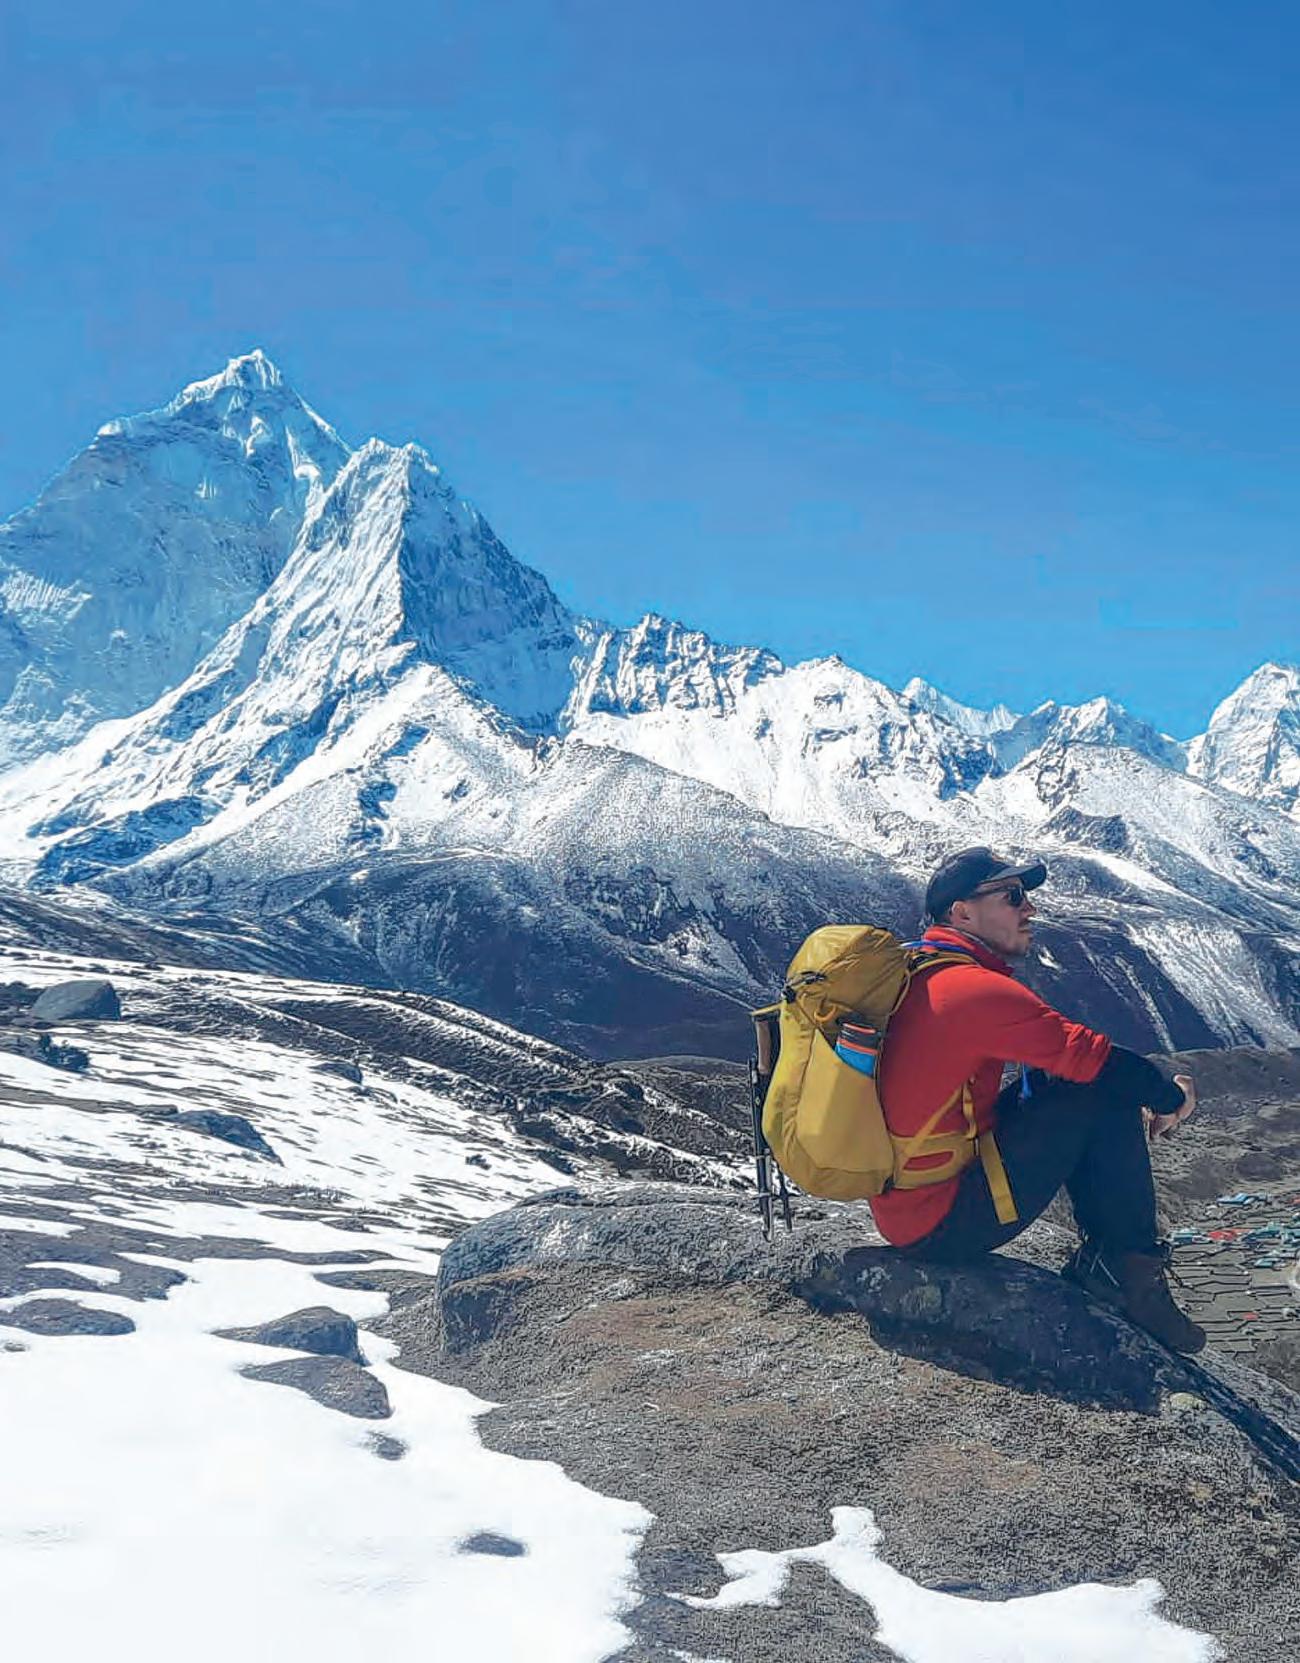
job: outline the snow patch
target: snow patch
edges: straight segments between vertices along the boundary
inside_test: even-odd
[[[1163,1620],[1155,1611],[1164,1591],[1156,1581],[1147,1578],[1124,1588],[1088,1583],[1050,1593],[998,1601],[970,1600],[922,1587],[883,1562],[878,1555],[882,1537],[869,1508],[840,1507],[833,1510],[834,1536],[822,1544],[775,1553],[751,1549],[717,1555],[730,1579],[715,1597],[675,1596],[696,1609],[726,1610],[745,1605],[778,1606],[794,1563],[821,1564],[842,1586],[872,1606],[879,1624],[874,1638],[908,1663],[1084,1663],[1111,1663],[1118,1657],[1139,1657],[1143,1663],[1212,1663],[1224,1655],[1216,1640]]]

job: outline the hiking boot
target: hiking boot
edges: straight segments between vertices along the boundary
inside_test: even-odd
[[[1206,1343],[1206,1332],[1179,1309],[1170,1293],[1166,1279],[1172,1253],[1164,1242],[1154,1253],[1108,1253],[1084,1241],[1062,1268],[1060,1274],[1080,1287],[1090,1298],[1115,1310],[1173,1351],[1190,1355],[1200,1351]]]

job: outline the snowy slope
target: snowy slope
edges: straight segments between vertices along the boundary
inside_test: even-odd
[[[361,1043],[361,1084],[333,1073],[332,1029],[288,1020],[278,1040],[229,1027],[230,1011],[263,1016],[341,998],[336,990],[250,977],[197,977],[111,964],[125,1001],[125,1020],[66,1034],[92,1052],[89,1072],[71,1076],[0,1050],[0,1465],[0,1569],[7,1638],[21,1653],[68,1659],[90,1647],[155,1663],[172,1656],[181,1633],[189,1656],[215,1663],[252,1644],[257,1656],[352,1657],[368,1641],[391,1650],[436,1630],[446,1655],[514,1663],[524,1647],[574,1659],[607,1657],[626,1639],[618,1614],[633,1597],[634,1554],[649,1518],[638,1506],[584,1491],[553,1466],[498,1457],[479,1445],[473,1422],[487,1405],[394,1365],[395,1346],[366,1328],[387,1311],[386,1278],[429,1288],[448,1234],[559,1179],[547,1143],[519,1132],[467,1077]],[[221,1334],[322,1305],[357,1320],[364,1364],[321,1358],[330,1385],[268,1383],[244,1371],[305,1364],[293,1346],[235,1341]],[[177,1104],[248,1116],[273,1147],[276,1164],[172,1122]],[[49,955],[5,961],[1,974],[35,985],[87,972],[86,962]],[[508,1035],[534,1072],[534,1089],[572,1060]],[[579,1158],[567,1171],[609,1170]]]

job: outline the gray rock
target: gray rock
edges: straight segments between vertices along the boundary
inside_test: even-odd
[[[95,1292],[100,1290],[101,1282],[66,1268],[54,1269],[47,1265],[34,1268],[21,1263],[9,1263],[9,1256],[0,1246],[0,1298],[41,1291]],[[119,1292],[115,1286],[112,1291]]]
[[[380,1381],[357,1363],[343,1358],[311,1356],[246,1367],[240,1371],[247,1378],[290,1386],[305,1393],[324,1406],[358,1418],[385,1419],[393,1413],[386,1390]]]
[[[220,1139],[277,1164],[281,1164],[278,1156],[268,1142],[246,1118],[233,1114],[209,1110],[181,1111],[171,1118],[170,1123]]]
[[[460,1542],[455,1550],[462,1554],[474,1554],[504,1557],[521,1557],[526,1555],[527,1549],[524,1544],[513,1538],[500,1535],[494,1532],[482,1531]]]
[[[824,1312],[856,1311],[894,1348],[1029,1390],[1054,1392],[1080,1402],[1153,1411],[1168,1391],[1214,1391],[1205,1367],[1170,1353],[1116,1315],[1089,1305],[1076,1289],[1018,1256],[990,1255],[973,1266],[936,1266],[861,1239],[875,1231],[866,1209],[825,1203],[804,1212],[798,1227],[765,1243],[749,1197],[674,1185],[626,1184],[551,1191],[489,1218],[454,1240],[443,1255],[438,1284],[444,1338],[449,1351],[469,1349],[510,1326],[512,1310],[546,1266],[586,1264],[673,1273],[703,1284],[759,1283],[784,1289]],[[1238,1367],[1218,1395],[1250,1436],[1261,1431],[1276,1443],[1269,1453],[1300,1479],[1300,1398]],[[1029,1233],[1013,1249],[1041,1256],[1042,1230]]]
[[[294,1312],[259,1325],[218,1331],[221,1337],[326,1356],[338,1356],[363,1365],[365,1360],[360,1351],[356,1324],[351,1317],[327,1307],[311,1307]]]
[[[112,1311],[82,1307],[74,1302],[55,1298],[31,1300],[10,1309],[0,1317],[4,1324],[28,1332],[50,1336],[89,1335],[115,1336],[134,1332],[135,1325],[129,1317]]]
[[[373,1453],[381,1459],[389,1461],[401,1460],[407,1454],[407,1445],[400,1440],[383,1434],[370,1434],[368,1444]]]
[[[316,1280],[327,1285],[357,1290],[382,1292],[387,1296],[391,1310],[416,1301],[427,1303],[436,1286],[436,1277],[408,1270],[380,1267],[371,1269],[317,1272]]]
[[[330,1059],[316,1064],[316,1071],[320,1073],[336,1075],[358,1085],[363,1083],[362,1070],[356,1063],[345,1059]]]
[[[626,1619],[636,1635],[628,1663],[660,1663],[676,1653],[801,1663],[856,1663],[893,1656],[871,1640],[873,1613],[810,1566],[793,1578],[780,1609],[689,1610],[671,1595],[715,1592],[723,1578],[715,1555],[748,1547],[775,1551],[826,1540],[834,1506],[869,1505],[883,1533],[886,1560],[924,1585],[983,1599],[1153,1576],[1166,1588],[1165,1616],[1217,1637],[1231,1659],[1290,1663],[1300,1652],[1294,1573],[1300,1554],[1300,1495],[1286,1473],[1299,1423],[1294,1394],[1212,1357],[1203,1367],[1175,1357],[1031,1261],[1060,1261],[1060,1234],[1035,1225],[1020,1249],[961,1269],[927,1266],[873,1244],[869,1215],[860,1207],[805,1207],[795,1234],[766,1246],[746,1198],[662,1185],[556,1191],[479,1224],[448,1246],[436,1295],[396,1309],[381,1327],[401,1344],[403,1364],[455,1382],[499,1405],[477,1422],[487,1447],[559,1463],[580,1483],[641,1502],[655,1517],[638,1557],[642,1603]]]
[[[84,1072],[89,1065],[90,1059],[88,1052],[79,1047],[55,1042],[48,1032],[33,1033],[11,1032],[0,1035],[0,1049],[71,1072]]]
[[[110,980],[96,978],[85,978],[54,984],[44,989],[31,1007],[30,1014],[33,1019],[52,1023],[83,1020],[115,1020],[121,1017],[120,999]]]

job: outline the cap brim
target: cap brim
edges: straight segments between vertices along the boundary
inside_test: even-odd
[[[1009,867],[998,872],[983,881],[980,888],[1018,878],[1028,891],[1041,886],[1046,881],[1047,871],[1045,863],[1040,860],[1020,866]]]

